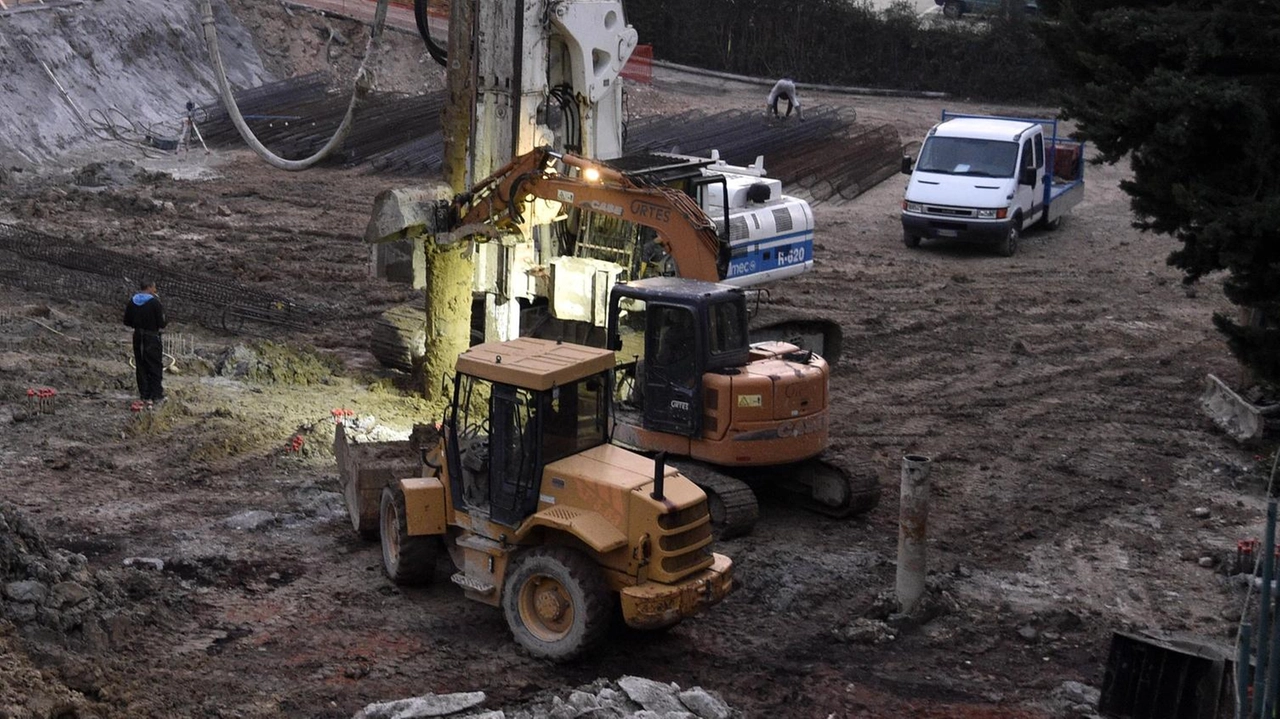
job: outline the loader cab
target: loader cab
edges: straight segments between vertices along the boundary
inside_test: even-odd
[[[704,411],[702,377],[708,372],[732,373],[749,361],[750,350],[747,332],[748,317],[744,291],[727,285],[692,280],[660,277],[615,285],[610,296],[609,347],[620,353],[620,369],[632,385],[625,399],[630,405],[641,409],[643,429],[692,437],[701,436]]]
[[[529,338],[514,341],[478,344],[459,356],[453,390],[453,402],[443,424],[452,504],[456,511],[487,516],[493,523],[515,527],[536,510],[544,465],[608,442],[608,430],[612,351]]]

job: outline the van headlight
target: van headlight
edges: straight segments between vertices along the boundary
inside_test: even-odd
[[[906,201],[904,201],[903,206],[905,211],[919,213],[923,212],[923,208],[921,203]]]
[[[982,219],[1003,219],[1007,216],[1008,208],[999,208],[997,209],[977,209],[977,218]]]

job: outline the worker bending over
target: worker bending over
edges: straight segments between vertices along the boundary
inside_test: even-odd
[[[800,120],[803,121],[803,113],[794,82],[791,78],[783,78],[776,82],[769,94],[767,100],[768,111],[775,117],[779,116],[778,108],[779,100],[785,98],[788,104],[786,116],[789,117],[794,107]]]

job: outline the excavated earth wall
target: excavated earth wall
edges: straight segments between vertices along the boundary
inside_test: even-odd
[[[35,170],[70,153],[108,149],[99,146],[118,143],[109,128],[117,128],[123,136],[141,139],[147,134],[173,139],[179,134],[187,100],[203,105],[216,97],[216,82],[205,51],[198,3],[163,0],[89,0],[79,4],[0,13],[0,183],[15,170]],[[222,0],[212,1],[229,82],[236,88],[258,85],[270,79],[249,33]]]

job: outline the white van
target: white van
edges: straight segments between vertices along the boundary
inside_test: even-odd
[[[916,249],[923,239],[951,239],[994,243],[1001,256],[1014,256],[1022,231],[1038,222],[1050,230],[1056,228],[1063,215],[1084,198],[1083,143],[1057,138],[1057,121],[1006,117],[959,115],[943,112],[943,121],[928,131],[917,160],[904,156],[902,172],[911,176],[903,199],[901,218],[906,246]]]

